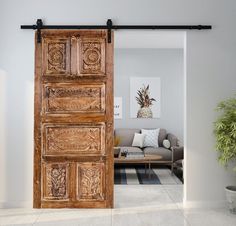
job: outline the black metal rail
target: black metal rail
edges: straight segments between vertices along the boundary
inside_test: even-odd
[[[212,25],[113,25],[112,20],[108,18],[106,25],[44,25],[41,19],[38,19],[35,25],[21,25],[21,29],[31,29],[36,30],[37,28],[37,40],[40,44],[41,40],[41,29],[107,29],[108,31],[108,43],[112,42],[111,41],[111,30],[129,29],[132,30],[138,29],[149,30],[157,30],[155,29],[162,30],[201,30],[212,29]]]

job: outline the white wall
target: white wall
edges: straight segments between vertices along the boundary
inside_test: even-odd
[[[46,24],[104,24],[107,18],[112,18],[114,23],[127,24],[213,24],[213,31],[187,31],[187,69],[186,80],[187,88],[186,111],[187,115],[186,122],[186,172],[186,191],[185,198],[187,202],[212,203],[224,200],[224,185],[236,183],[235,175],[219,166],[216,160],[216,155],[214,151],[214,139],[212,133],[212,124],[216,116],[214,109],[217,102],[234,94],[236,90],[236,35],[235,22],[236,0],[181,0],[177,1],[165,0],[151,0],[147,1],[123,0],[118,1],[112,0],[89,1],[85,0],[72,0],[68,1],[62,0],[41,1],[23,0],[0,0],[0,69],[4,71],[5,80],[6,96],[6,103],[1,102],[1,111],[6,112],[5,124],[6,128],[2,138],[4,142],[0,144],[1,156],[4,156],[5,170],[1,164],[0,176],[1,180],[0,191],[0,203],[20,205],[24,202],[32,202],[32,193],[33,119],[33,91],[32,87],[33,81],[33,59],[34,53],[33,32],[19,29],[20,24],[31,24],[38,18],[45,19]],[[2,193],[5,188],[6,194]]]
[[[115,120],[115,128],[164,128],[169,132],[175,134],[183,143],[183,131],[184,89],[184,73],[183,66],[184,60],[183,53],[183,49],[135,49],[115,49],[114,78],[114,92],[115,96],[122,97],[123,105],[123,118]],[[145,119],[136,119],[130,117],[130,110],[133,106],[130,106],[130,78],[133,77],[160,77],[161,83],[161,118]]]

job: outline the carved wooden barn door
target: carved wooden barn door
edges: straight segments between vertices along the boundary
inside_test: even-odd
[[[113,206],[113,80],[113,43],[107,43],[107,30],[42,30],[42,43],[36,43],[35,64],[35,119],[34,140],[35,144],[34,157],[34,208],[108,208]]]

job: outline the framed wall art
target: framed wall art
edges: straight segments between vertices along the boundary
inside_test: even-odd
[[[161,85],[160,78],[158,77],[131,77],[130,80],[130,114],[131,118],[160,118],[161,110]]]

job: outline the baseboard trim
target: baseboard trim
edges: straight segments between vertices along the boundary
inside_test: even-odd
[[[0,208],[3,208],[1,209],[6,208],[33,208],[33,203],[29,201],[14,201],[8,202],[0,201]]]
[[[226,208],[227,206],[227,202],[226,200],[223,200],[219,201],[184,201],[183,203],[183,207],[187,209],[194,208]]]

